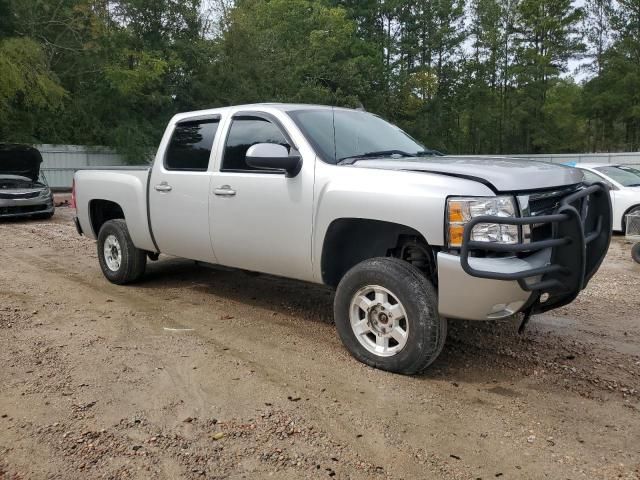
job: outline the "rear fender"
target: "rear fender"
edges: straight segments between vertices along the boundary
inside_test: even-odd
[[[85,235],[96,240],[98,232],[94,231],[91,215],[90,203],[94,200],[104,200],[112,202],[118,205],[122,211],[132,240],[137,248],[150,251],[156,251],[149,227],[146,196],[149,169],[142,170],[126,170],[122,171],[96,170],[80,171],[75,174],[76,190],[77,214],[80,225]]]

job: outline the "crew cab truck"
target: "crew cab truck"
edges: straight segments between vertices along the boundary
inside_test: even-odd
[[[141,279],[147,260],[162,254],[335,286],[334,319],[342,342],[355,358],[376,368],[412,375],[427,368],[442,351],[447,331],[447,319],[495,320],[521,313],[525,317],[570,303],[596,272],[609,246],[611,231],[611,206],[607,188],[603,183],[584,184],[582,171],[566,166],[501,158],[471,158],[443,156],[423,146],[397,127],[368,112],[332,107],[283,104],[254,104],[178,114],[169,123],[151,167],[126,170],[78,171],[74,180],[77,231],[97,241],[99,264],[107,280],[120,285]]]

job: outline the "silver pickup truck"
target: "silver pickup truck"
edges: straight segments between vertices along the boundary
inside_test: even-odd
[[[611,204],[605,184],[585,185],[581,170],[563,166],[501,158],[472,158],[444,156],[423,146],[397,127],[372,114],[343,108],[284,104],[257,104],[177,114],[169,123],[151,167],[126,170],[78,171],[73,182],[78,232],[96,240],[101,269],[108,280],[119,285],[135,281],[143,276],[147,259],[157,260],[159,253],[336,287],[334,318],[340,338],[354,357],[371,366],[408,375],[424,370],[442,352],[447,330],[447,319],[495,320],[523,313],[522,318],[565,305],[575,299],[599,267],[607,251],[611,233]]]

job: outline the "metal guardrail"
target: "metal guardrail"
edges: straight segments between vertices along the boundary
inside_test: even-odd
[[[640,164],[640,152],[622,152],[618,153],[606,153],[572,154],[546,154],[532,155],[528,154],[498,155],[505,157],[527,160],[543,161],[551,163],[569,164],[582,163],[626,164]],[[471,155],[474,157],[483,157],[483,155]]]

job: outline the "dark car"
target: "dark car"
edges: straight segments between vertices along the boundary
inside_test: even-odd
[[[25,217],[50,218],[54,213],[53,195],[44,177],[39,170],[42,162],[42,156],[36,148],[26,145],[5,144],[0,146],[0,219],[19,217]]]

